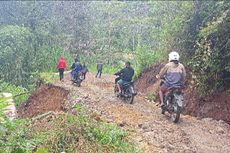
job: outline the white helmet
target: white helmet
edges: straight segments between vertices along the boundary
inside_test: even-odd
[[[179,57],[180,57],[178,53],[174,51],[172,52],[170,52],[169,55],[169,61],[176,60],[174,61],[179,61]]]

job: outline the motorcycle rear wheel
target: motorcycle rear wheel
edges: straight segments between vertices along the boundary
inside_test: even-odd
[[[128,88],[126,92],[126,94],[129,96],[126,97],[126,101],[130,104],[132,104],[134,99],[134,94],[133,96],[132,89],[130,88]]]
[[[161,114],[165,114],[165,110],[162,106],[161,109]]]
[[[119,92],[117,85],[115,85],[114,89],[114,93],[116,97],[118,96]]]

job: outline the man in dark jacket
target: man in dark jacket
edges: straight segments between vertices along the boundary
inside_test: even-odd
[[[130,62],[126,62],[125,64],[125,68],[124,68],[118,72],[116,73],[115,74],[115,75],[119,75],[120,76],[118,81],[118,79],[115,80],[115,84],[116,83],[119,90],[120,95],[121,93],[121,88],[123,84],[127,83],[132,81],[132,78],[134,74],[134,69],[130,66]]]
[[[86,74],[88,71],[88,69],[85,63],[85,61],[82,66],[82,70],[81,70],[83,74],[83,79],[86,79]]]
[[[82,69],[82,65],[80,63],[76,58],[75,61],[72,65],[71,67],[71,71],[70,76],[71,74],[71,80],[75,80],[78,74]]]
[[[97,73],[95,77],[97,78],[99,76],[100,79],[101,77],[103,67],[103,63],[98,63],[97,66]]]

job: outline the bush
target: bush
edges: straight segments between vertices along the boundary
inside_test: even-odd
[[[33,56],[35,53],[32,46],[34,37],[32,33],[26,28],[25,27],[13,26],[3,26],[5,27],[0,27],[0,69],[1,73],[0,77],[5,80],[5,81],[10,82],[16,85],[25,85],[28,83],[32,69],[31,61],[33,60]]]
[[[28,99],[30,93],[29,92],[27,89],[19,86],[16,86],[12,84],[6,82],[0,81],[0,93],[3,92],[7,92],[12,93],[12,94],[14,98],[15,105],[18,107],[19,106]]]
[[[136,52],[136,75],[139,75],[144,69],[149,67],[155,63],[160,60],[164,57],[165,52],[161,51],[152,51],[150,47],[148,46],[138,46]]]
[[[0,29],[0,72],[1,70],[0,78],[7,82],[20,86],[26,87],[27,89],[31,85],[35,83],[38,72],[57,72],[56,65],[58,60],[63,53],[68,65],[66,66],[70,67],[73,61],[71,54],[67,51],[64,52],[62,48],[56,45],[50,46],[43,44],[44,45],[39,45],[38,39],[34,34],[30,32],[30,30],[24,27],[16,26],[2,26]]]
[[[78,112],[77,116],[69,114],[64,114],[60,115],[55,119],[49,122],[49,127],[52,127],[52,131],[47,131],[45,127],[42,128],[37,131],[31,131],[31,135],[37,142],[41,142],[37,145],[39,150],[44,150],[50,152],[77,152],[83,149],[86,152],[128,152],[132,153],[136,151],[133,146],[126,140],[127,133],[120,129],[116,126],[108,123],[98,122],[92,118],[83,110],[78,106],[75,107]]]
[[[27,128],[30,122],[26,121],[28,120],[16,119],[18,120],[11,121],[7,120],[3,123],[0,124],[0,152],[8,153],[17,152],[21,153],[30,152],[32,151],[34,145],[34,141],[28,137],[27,132]]]
[[[57,70],[56,66],[59,59],[63,53],[63,49],[61,47],[57,46],[44,46],[40,48],[39,47],[38,52],[39,54],[36,55],[34,60],[33,61],[34,68],[33,69],[34,72],[57,72]],[[71,55],[68,51],[65,51],[64,53],[64,57],[67,63],[67,69],[71,67],[71,66],[74,61]]]
[[[221,2],[209,1],[208,3],[204,2],[200,2],[200,7],[199,11],[192,16],[193,21],[192,19],[189,23],[185,28],[187,28],[186,40],[184,44],[184,52],[186,63],[192,68],[196,86],[201,94],[202,95],[207,95],[212,93],[219,89],[223,89],[227,87],[224,81],[223,72],[230,72],[229,68],[230,62],[230,56],[229,52],[230,46],[229,40],[230,28],[230,14],[229,10],[230,2]],[[198,26],[197,31],[194,31],[194,26]],[[190,38],[187,38],[189,34],[194,36]],[[199,22],[194,20],[199,17]],[[188,52],[188,47],[190,49]]]

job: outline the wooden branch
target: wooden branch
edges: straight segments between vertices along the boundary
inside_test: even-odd
[[[39,115],[31,119],[33,120],[31,121],[40,120],[47,117],[47,116],[51,115],[55,115],[55,113],[53,111],[49,111],[49,112]]]
[[[25,93],[21,93],[17,95],[13,96],[13,98],[23,95],[31,93],[29,92],[23,92]]]

